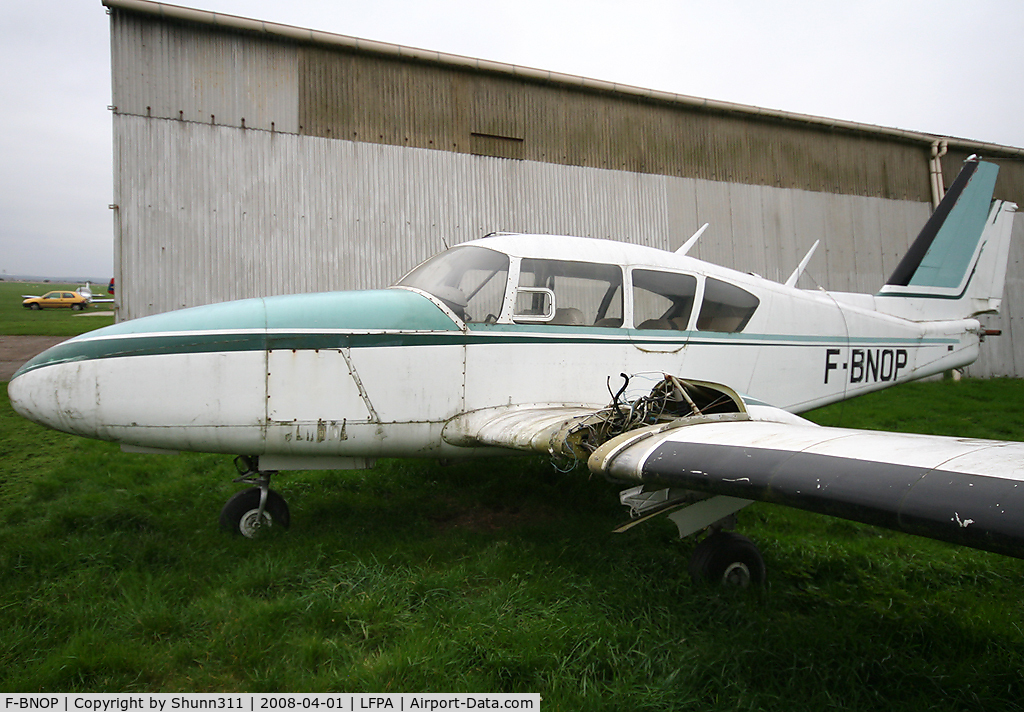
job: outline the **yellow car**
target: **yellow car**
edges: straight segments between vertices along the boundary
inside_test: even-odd
[[[23,299],[23,307],[36,310],[46,308],[65,307],[69,307],[73,310],[84,310],[88,303],[87,299],[81,295],[71,290],[50,291],[39,298],[34,296]]]

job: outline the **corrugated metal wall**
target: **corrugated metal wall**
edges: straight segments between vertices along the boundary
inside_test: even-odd
[[[620,239],[673,250],[706,220],[711,226],[692,255],[783,281],[816,238],[823,241],[800,286],[872,292],[884,281],[929,214],[927,146],[906,141],[724,114],[450,66],[404,60],[116,10],[112,14],[115,155],[116,251],[120,320],[205,303],[258,295],[385,286],[434,251],[494,231],[557,233]],[[991,344],[974,374],[1019,374],[1012,333]],[[1015,318],[1024,318],[1024,286],[1013,276],[1007,289],[1007,315],[994,321],[1008,333]],[[999,191],[1024,192],[1024,171],[1013,165],[1001,175]],[[962,158],[951,151],[944,164],[950,182]],[[1015,247],[1010,270],[1024,256]]]
[[[121,265],[131,289],[122,300],[123,318],[257,294],[385,286],[435,251],[495,231],[571,234],[624,240],[674,250],[705,221],[712,224],[692,255],[783,281],[816,238],[825,242],[810,267],[823,287],[875,291],[930,213],[923,203],[541,163],[239,129],[204,124],[118,115],[115,120],[119,154]],[[881,230],[890,234],[891,244],[876,240]]]
[[[928,147],[833,132],[811,131],[773,123],[691,110],[655,102],[630,100],[600,92],[568,91],[564,88],[428,65],[388,61],[329,49],[303,48],[299,52],[300,128],[307,135],[482,154],[578,166],[916,200],[929,200],[927,173],[922,167]]]
[[[250,128],[298,133],[299,80],[296,45],[288,43],[265,41],[241,33],[213,32],[199,25],[165,22],[155,17],[115,11],[111,16],[113,81],[112,92],[117,113],[211,124]]]

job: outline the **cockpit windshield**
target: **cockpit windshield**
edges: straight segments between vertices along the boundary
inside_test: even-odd
[[[494,323],[501,313],[509,266],[509,256],[491,249],[475,246],[458,246],[441,253],[421,264],[399,281],[397,285],[416,288],[433,295],[442,301],[460,318],[467,323],[479,322]]]

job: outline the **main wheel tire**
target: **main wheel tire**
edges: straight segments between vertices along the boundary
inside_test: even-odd
[[[274,490],[269,490],[263,515],[262,522],[257,518],[260,500],[260,487],[254,487],[237,493],[227,501],[221,512],[219,521],[221,528],[249,538],[255,538],[261,530],[275,526],[288,528],[290,521],[289,509],[283,497]]]
[[[688,571],[694,581],[716,585],[745,588],[751,585],[759,585],[764,582],[766,573],[765,564],[755,544],[747,538],[733,532],[718,531],[712,534],[699,543],[693,553]]]

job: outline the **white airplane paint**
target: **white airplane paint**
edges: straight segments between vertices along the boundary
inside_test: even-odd
[[[88,304],[99,303],[112,303],[116,300],[112,298],[97,298],[92,291],[90,282],[87,281],[84,285],[74,290],[83,297]]]
[[[792,276],[785,285],[666,251],[610,241],[540,235],[497,235],[457,246],[415,268],[392,289],[261,298],[194,308],[125,322],[71,339],[29,361],[9,383],[10,400],[19,414],[49,427],[143,451],[201,451],[240,455],[254,488],[228,502],[221,521],[250,535],[269,522],[288,523],[287,505],[268,488],[269,473],[277,470],[366,467],[379,457],[459,458],[520,449],[591,458],[591,468],[618,479],[643,481],[674,493],[647,504],[644,492],[632,491],[623,500],[639,515],[670,509],[683,534],[712,525],[753,499],[771,499],[762,490],[738,487],[727,471],[691,483],[685,455],[673,454],[669,474],[643,471],[653,446],[690,429],[714,425],[730,435],[719,446],[778,452],[792,433],[812,427],[793,413],[969,364],[976,359],[984,332],[975,316],[999,309],[1014,205],[991,199],[997,167],[971,159],[887,286],[874,296],[799,290]],[[701,550],[698,574],[744,582],[763,577],[763,565],[747,540],[723,533]],[[634,433],[613,432],[609,424],[652,404],[642,394],[661,383],[659,407],[675,404],[668,412],[628,424]],[[898,451],[932,448],[926,442],[892,436],[886,446]],[[1024,556],[1020,531],[1013,546],[966,543]],[[629,389],[607,406],[621,373],[631,374]],[[645,458],[634,457],[636,432],[643,434]],[[772,432],[752,431],[750,420],[771,423]],[[854,504],[837,514],[858,519]],[[857,449],[834,457],[857,458]],[[727,407],[710,405],[719,396]]]

